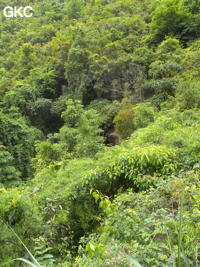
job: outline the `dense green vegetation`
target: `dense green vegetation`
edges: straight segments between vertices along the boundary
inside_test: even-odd
[[[195,0],[44,0],[20,1],[10,0],[0,2],[0,8],[9,5],[32,5],[34,12],[33,18],[5,18],[1,12],[0,34],[0,177],[0,265],[13,267],[22,266],[22,262],[27,260],[38,266],[49,267],[53,266],[64,267],[72,266],[89,267],[161,266],[184,267],[200,265],[200,84],[200,2]],[[33,253],[33,258],[22,243]],[[21,261],[14,260],[21,257]]]

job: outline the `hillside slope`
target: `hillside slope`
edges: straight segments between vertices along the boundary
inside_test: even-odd
[[[92,266],[150,266],[199,266],[200,262],[200,179],[200,141],[199,137],[200,125],[200,85],[199,81],[200,57],[200,3],[194,0],[147,0],[142,2],[138,0],[82,0],[18,1],[1,1],[0,6],[31,5],[34,11],[33,18],[5,18],[1,12],[0,67],[0,223],[1,229],[0,244],[0,265],[13,267],[22,266],[21,261],[12,261],[17,258],[33,260],[14,233],[24,242],[40,264],[45,267]]]

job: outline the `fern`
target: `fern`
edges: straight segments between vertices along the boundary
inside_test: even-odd
[[[17,258],[12,261],[20,261],[25,263],[32,267],[51,267],[55,261],[53,258],[53,256],[47,252],[52,249],[48,247],[47,248],[47,243],[44,242],[44,239],[41,238],[37,239],[36,238],[36,243],[40,245],[36,247],[35,246],[36,256],[35,258],[33,255],[21,239],[10,225],[6,223],[7,226],[12,232],[25,249],[30,257],[31,259],[31,261],[28,260],[23,258]],[[7,262],[6,266],[8,264]],[[41,242],[42,240],[43,242]]]
[[[53,258],[53,255],[49,253],[52,248],[48,246],[48,244],[44,238],[42,237],[35,239],[36,247],[34,248],[35,252],[36,253],[34,253],[39,262],[43,265],[41,266],[49,267],[53,266],[53,265],[55,261]]]

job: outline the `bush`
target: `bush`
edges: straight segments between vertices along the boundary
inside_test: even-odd
[[[5,113],[0,112],[0,128],[1,144],[7,148],[5,149],[9,152],[13,159],[13,165],[22,179],[26,179],[32,175],[31,160],[35,153],[34,148],[34,144],[35,140],[39,137],[38,131],[35,129],[26,125],[26,121],[17,113],[3,114]]]
[[[178,108],[179,106],[181,110],[186,109],[199,108],[200,106],[200,82],[191,80],[193,81],[187,80],[189,81],[184,81],[179,83],[177,90],[177,102]]]
[[[140,103],[142,104],[137,104],[134,108],[134,116],[133,120],[135,128],[136,129],[146,127],[151,123],[154,122],[155,110],[151,104],[149,103]]]
[[[154,121],[154,116],[155,112],[153,107],[148,103],[140,103],[142,104],[138,104],[135,106],[130,105],[130,107],[121,109],[114,118],[115,130],[122,138],[126,138],[129,137],[134,130],[145,127],[150,123]]]
[[[181,0],[166,0],[164,1],[154,1],[155,9],[152,13],[152,19],[151,28],[154,40],[157,42],[161,42],[166,36],[170,36],[171,35],[178,38],[183,41],[190,39],[190,34],[188,30],[190,25],[191,25],[191,15],[187,7],[184,6]]]
[[[106,153],[101,154],[98,160],[94,161],[90,159],[78,159],[60,163],[60,168],[58,169],[51,165],[37,173],[34,183],[40,190],[35,197],[40,203],[44,218],[49,222],[46,235],[53,246],[57,253],[61,253],[65,247],[75,250],[81,236],[86,235],[99,224],[99,218],[101,217],[102,211],[98,207],[91,194],[91,190],[98,190],[113,199],[118,191],[123,191],[130,187],[135,192],[142,191],[156,185],[162,175],[164,180],[168,176],[177,172],[179,166],[176,161],[176,155],[175,151],[165,147],[153,146],[150,148],[135,148],[130,150],[119,146],[111,149]],[[51,235],[47,232],[51,230]],[[60,247],[60,252],[57,251]]]
[[[14,160],[12,156],[6,149],[4,146],[0,145],[0,184],[2,183],[6,185],[10,185],[15,183],[19,180],[19,176],[20,174],[13,165]]]
[[[63,150],[61,145],[56,143],[55,144],[48,141],[44,141],[40,143],[39,142],[36,146],[36,149],[37,153],[35,158],[32,161],[34,169],[38,171],[54,162],[61,160],[63,154]]]
[[[24,257],[25,253],[23,246],[19,242],[12,232],[8,227],[8,225],[11,226],[20,237],[23,240],[30,250],[32,250],[34,244],[32,238],[42,232],[43,225],[41,215],[39,215],[38,207],[38,203],[33,200],[30,193],[24,193],[23,188],[11,189],[7,190],[0,188],[0,222],[1,232],[0,241],[2,245],[0,247],[0,264],[9,263],[11,267],[18,266],[16,262],[9,262],[15,258]]]
[[[134,111],[133,107],[129,107],[131,108],[122,109],[118,112],[114,119],[115,130],[121,137],[125,139],[125,138],[129,137],[134,130],[134,125],[133,121]]]
[[[151,189],[146,192],[137,193],[128,191],[117,196],[114,201],[110,204],[110,212],[105,213],[105,217],[97,232],[82,240],[79,250],[79,254],[74,265],[85,266],[89,265],[96,266],[129,266],[136,265],[137,261],[143,266],[169,266],[177,264],[179,257],[178,248],[181,248],[181,266],[194,266],[198,261],[195,255],[195,250],[199,248],[198,242],[199,232],[199,223],[198,222],[200,214],[199,189],[198,187],[199,173],[194,171],[182,175],[182,177],[171,177],[165,181],[160,181],[155,189]],[[181,242],[178,234],[181,233]],[[183,202],[181,205],[181,198]]]
[[[131,148],[135,146],[140,146],[156,144],[166,145],[170,148],[178,149],[179,157],[183,163],[184,168],[190,168],[199,162],[199,157],[200,153],[199,146],[199,135],[198,135],[200,120],[200,115],[198,110],[186,110],[181,113],[175,109],[173,109],[166,114],[166,110],[160,113],[155,122],[147,127],[147,128],[136,131],[132,136],[130,140],[127,144],[127,148]]]

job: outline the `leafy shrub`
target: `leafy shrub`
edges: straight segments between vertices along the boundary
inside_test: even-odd
[[[37,171],[38,171],[54,162],[58,161],[62,158],[63,152],[63,150],[60,144],[48,142],[49,141],[45,141],[41,142],[36,145],[36,149],[37,153],[35,158],[32,160],[33,166]]]
[[[76,248],[78,240],[81,236],[86,235],[99,224],[99,217],[102,213],[90,193],[91,190],[98,190],[109,197],[113,198],[118,191],[123,191],[127,188],[131,188],[136,192],[144,190],[156,185],[162,175],[164,178],[169,175],[176,173],[179,167],[176,161],[176,153],[173,149],[169,149],[165,147],[153,146],[150,148],[146,147],[142,148],[137,147],[130,149],[123,148],[122,145],[111,149],[107,152],[99,155],[99,159],[94,161],[87,159],[77,159],[69,161],[58,162],[59,168],[55,165],[51,164],[47,167],[38,171],[34,184],[41,189],[37,194],[36,198],[39,201],[45,221],[49,222],[47,227],[46,234],[50,243],[52,242],[53,250],[62,253],[65,246],[68,248]]]
[[[0,218],[1,234],[0,241],[2,245],[0,248],[0,260],[1,264],[6,263],[13,259],[21,256],[25,256],[23,247],[19,244],[18,240],[14,237],[13,233],[6,224],[10,225],[21,238],[21,239],[25,241],[28,247],[32,248],[33,245],[32,238],[42,231],[42,219],[39,213],[38,208],[38,204],[35,200],[31,199],[31,193],[27,194],[23,193],[23,188],[17,188],[6,190],[2,188],[0,190]],[[18,266],[16,262],[12,262],[10,266]]]
[[[169,147],[178,149],[179,158],[180,158],[186,168],[190,168],[199,162],[199,139],[198,135],[199,123],[199,110],[187,110],[181,113],[175,109],[170,110],[166,116],[166,111],[163,111],[157,118],[155,122],[144,129],[136,131],[132,136],[130,141],[127,145],[130,149],[132,146],[148,144],[160,144],[165,145]]]
[[[35,151],[34,150],[34,144],[35,140],[39,137],[38,131],[31,127],[28,127],[24,119],[17,113],[3,114],[5,113],[0,112],[0,128],[1,144],[6,147],[6,149],[10,154],[13,159],[13,165],[16,169],[21,178],[25,179],[31,176],[32,172],[31,163],[31,159],[34,155]]]
[[[125,138],[129,137],[134,130],[145,127],[150,123],[154,121],[154,109],[150,104],[146,103],[140,103],[133,107],[130,103],[128,108],[125,107],[118,112],[114,119],[115,129],[116,132],[124,138]]]
[[[91,156],[95,155],[98,151],[102,150],[104,138],[100,135],[102,131],[100,128],[100,119],[98,113],[94,110],[90,110],[86,111],[82,114],[78,123],[78,134],[76,140],[77,143],[75,147],[75,151],[78,156]]]
[[[155,110],[149,103],[139,103],[141,104],[137,104],[134,108],[134,116],[133,120],[135,128],[136,129],[146,127],[151,123],[154,122]]]
[[[190,80],[181,82],[180,83],[177,89],[177,98],[178,104],[177,104],[180,108],[181,110],[186,109],[199,108],[200,106],[200,83],[197,81],[188,81]]]
[[[188,30],[188,29],[191,24],[191,20],[190,13],[186,6],[184,6],[182,1],[180,0],[173,1],[171,0],[167,0],[163,1],[154,1],[155,10],[152,13],[152,22],[151,27],[154,38],[154,39],[158,42],[162,41],[165,37],[165,36],[169,36],[171,35],[179,38],[183,41],[184,41],[190,38],[190,34]]]
[[[134,111],[132,106],[131,108],[129,108],[121,109],[117,114],[114,119],[115,129],[115,130],[122,138],[126,138],[130,136],[134,129],[134,125],[133,121]]]
[[[183,175],[181,177],[171,178],[165,181],[160,181],[155,189],[151,189],[147,192],[141,192],[137,194],[130,191],[119,195],[111,204],[112,208],[105,218],[98,230],[95,234],[91,234],[87,239],[82,239],[80,250],[80,255],[76,260],[80,267],[89,264],[96,266],[132,266],[128,260],[132,258],[137,260],[142,266],[171,266],[171,264],[182,266],[182,265],[191,266],[198,263],[198,259],[195,255],[195,250],[199,248],[198,240],[199,228],[196,224],[199,217],[199,198],[197,197],[199,190],[198,185],[199,173],[194,171]],[[179,262],[179,255],[178,248],[181,248],[181,257]],[[183,199],[183,206],[181,207],[180,197]],[[181,244],[179,237],[181,233]]]
[[[0,145],[0,183],[2,183],[6,185],[9,185],[14,183],[19,180],[19,174],[20,174],[13,165],[13,158],[10,153],[6,150],[4,146]]]
[[[67,103],[67,109],[62,114],[63,119],[65,120],[65,124],[60,130],[58,137],[64,145],[65,144],[69,152],[73,152],[75,157],[88,156],[94,156],[97,152],[103,148],[103,143],[104,139],[101,135],[102,130],[100,128],[101,120],[98,113],[93,109],[84,110],[83,105],[78,101],[69,100]]]
[[[105,99],[95,100],[91,102],[87,108],[88,109],[92,109],[96,110],[99,115],[101,123],[101,127],[103,131],[103,135],[107,138],[106,141],[106,142],[108,141],[109,143],[109,135],[113,130],[114,132],[114,125],[113,120],[115,116],[120,109],[121,104],[119,103],[121,102],[115,101],[111,102],[111,101]]]

